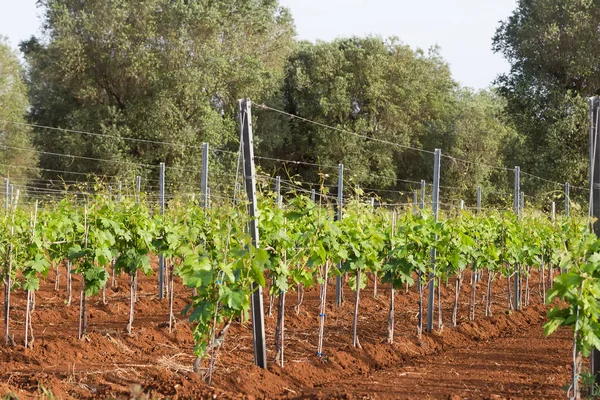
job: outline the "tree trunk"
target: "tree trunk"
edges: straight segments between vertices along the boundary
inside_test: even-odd
[[[581,372],[582,363],[583,361],[581,352],[578,352],[576,355],[572,365],[572,387],[573,395],[572,399],[577,400],[581,400],[581,389],[579,379]]]
[[[531,267],[527,267],[527,274],[525,278],[525,297],[524,302],[525,306],[529,306],[530,294],[529,282],[529,278],[531,271]]]
[[[442,304],[441,301],[441,278],[438,278],[438,286],[437,290],[438,304],[438,330],[441,332],[443,328]]]
[[[55,291],[59,291],[60,283],[60,273],[59,264],[58,262],[55,266]]]
[[[378,281],[378,277],[376,273],[374,273],[373,276],[374,283],[373,292],[373,298],[376,298],[377,296]]]
[[[30,347],[33,343],[34,339],[32,326],[31,319],[31,307],[33,294],[31,290],[27,290],[26,294],[27,296],[26,308],[25,319],[25,330],[24,347],[26,348]],[[29,341],[29,337],[30,333],[32,338],[31,342]]]
[[[284,325],[285,303],[285,298],[286,292],[282,291],[278,297],[278,307],[276,327],[275,334],[275,347],[276,349],[275,360],[283,369],[284,363]]]
[[[361,274],[361,270],[359,267],[356,274],[356,297],[354,314],[353,321],[353,346],[356,347],[361,348],[358,337],[357,332],[358,314],[359,308],[360,292]]]
[[[545,264],[542,260],[541,271],[541,275],[540,279],[541,285],[541,292],[542,302],[545,303],[546,295],[546,277]]]
[[[553,275],[554,269],[551,263],[548,263],[548,276],[547,287],[551,289],[553,286]]]
[[[486,294],[486,307],[485,314],[486,316],[490,316],[492,315],[491,310],[491,306],[492,302],[491,297],[492,291],[491,293],[492,274],[490,270],[488,268],[488,278]]]
[[[212,340],[212,342],[205,351],[204,356],[210,352],[211,354],[208,374],[208,378],[207,382],[210,386],[212,379],[212,374],[214,369],[214,365],[217,354],[217,352],[221,347],[226,337],[228,331],[231,325],[232,319],[228,319],[225,323],[224,327],[220,331],[216,339]],[[201,358],[197,357],[195,360],[193,368],[194,372],[198,373],[199,371],[200,362]]]
[[[392,344],[394,341],[394,337],[395,315],[395,291],[394,284],[392,281],[391,285],[390,302],[388,318],[387,331],[387,343]]]
[[[70,306],[72,301],[72,281],[71,266],[71,262],[67,261],[66,267],[67,283],[67,306]]]
[[[513,306],[511,292],[511,275],[507,275],[507,293],[508,309],[511,310],[513,309]]]
[[[469,303],[469,318],[471,321],[475,320],[476,298],[476,293],[477,279],[473,278],[471,281],[471,289]]]
[[[317,354],[320,358],[323,354],[323,342],[324,328],[326,313],[325,314],[326,308],[327,284],[329,262],[326,262],[324,269],[324,281],[321,285],[320,303],[319,316],[319,330],[318,345]]]
[[[136,269],[133,280],[134,285],[133,296],[133,301],[136,302],[138,301],[139,294],[138,289],[138,272]]]
[[[26,292],[26,303],[25,324],[25,328],[24,347],[28,349],[29,328],[30,308],[30,302],[31,298],[29,289]]]
[[[418,316],[417,333],[419,340],[422,336],[423,318],[423,285],[421,279],[421,273],[419,272],[417,277],[418,287],[419,296],[418,307]]]
[[[274,300],[274,296],[275,295],[271,294],[269,296],[269,304],[268,308],[267,315],[269,318],[272,318],[272,312]]]
[[[85,292],[85,280],[83,276],[81,278],[80,302],[79,330],[79,339],[82,339],[87,333],[87,298]]]
[[[111,263],[111,287],[115,287],[116,286],[115,277],[115,260],[113,259]]]
[[[169,282],[168,286],[170,287],[169,296],[169,331],[171,334],[172,330],[172,326],[174,322],[173,304],[174,292],[174,272],[173,263],[171,259],[171,266],[169,272]]]
[[[459,273],[456,278],[455,287],[455,296],[453,308],[452,321],[453,327],[457,327],[457,315],[459,300],[459,296],[462,284],[462,279],[463,271],[459,271]]]
[[[130,305],[128,322],[126,327],[127,333],[131,335],[132,331],[132,327],[134,314],[135,294],[136,280],[136,273],[134,273],[130,275]]]
[[[6,263],[5,270],[5,292],[4,299],[5,303],[4,312],[5,334],[5,342],[7,346],[12,341],[10,335],[10,301],[12,285],[12,280],[11,276],[12,270],[12,243],[8,248],[8,259]]]
[[[304,287],[302,283],[299,283],[298,286],[298,301],[296,306],[295,307],[295,311],[297,315],[300,313],[300,308],[303,301],[304,295]]]
[[[5,334],[5,342],[8,346],[10,342],[10,332],[9,334],[10,326],[10,298],[11,288],[12,282],[10,274],[7,274],[5,281],[5,303],[4,312]]]

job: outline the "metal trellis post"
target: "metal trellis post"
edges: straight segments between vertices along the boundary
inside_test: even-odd
[[[165,208],[165,163],[161,162],[159,165],[159,197],[160,213],[164,218]],[[159,261],[158,266],[159,270],[158,277],[158,290],[159,292],[158,297],[161,301],[164,297],[164,281],[165,263],[165,259],[163,254],[159,254]]]
[[[425,205],[425,199],[426,185],[425,180],[421,180],[421,192],[420,205],[420,209],[423,210]]]
[[[135,181],[135,195],[136,203],[138,203],[140,202],[141,184],[141,176],[136,176]]]
[[[281,186],[281,178],[280,176],[276,176],[275,186],[276,196],[276,203],[279,208],[283,207],[282,206]]]
[[[434,272],[430,273],[429,278],[428,291],[427,320],[426,331],[431,333],[433,326],[433,315],[435,296],[435,270],[436,250],[434,246],[431,250],[431,260],[432,268]],[[433,181],[432,204],[432,209],[436,223],[438,220],[439,196],[440,167],[441,155],[441,149],[435,149],[434,156],[434,170]]]
[[[338,188],[337,211],[337,220],[341,222],[343,215],[343,180],[344,168],[343,164],[338,164]],[[342,303],[342,276],[338,275],[336,278],[336,305],[341,307]],[[338,269],[341,270],[341,261],[338,264]]]
[[[10,207],[10,185],[8,177],[7,179],[6,177],[4,181],[5,201],[5,209],[8,213],[8,211]]]
[[[257,250],[259,247],[259,236],[257,216],[258,213],[256,201],[256,176],[254,160],[253,140],[251,110],[251,101],[247,99],[243,99],[239,101],[239,116],[243,149],[244,179],[244,183],[249,203],[249,209],[250,219],[248,223],[248,229],[252,237],[252,244]],[[268,368],[267,367],[264,319],[264,308],[263,304],[262,287],[256,283],[252,283],[252,299],[251,303],[253,339],[254,343],[254,360],[256,365],[264,369]]]
[[[478,213],[481,212],[482,196],[482,190],[480,185],[477,189],[477,211]]]
[[[590,129],[589,141],[590,149],[590,185],[592,190],[590,207],[591,217],[597,218],[593,224],[592,229],[595,234],[600,234],[600,147],[598,144],[600,129],[597,123],[600,112],[600,97],[594,97],[589,99]],[[600,386],[600,351],[594,348],[590,357],[590,367],[592,375],[595,377],[595,383]],[[567,216],[569,211],[568,206],[569,189],[568,182],[565,186],[566,204],[565,204]]]
[[[565,185],[565,214],[567,218],[570,216],[570,186],[569,182],[566,182]]]
[[[201,190],[201,206],[203,209],[207,209],[208,199],[208,179],[209,157],[209,143],[202,143],[202,155]]]
[[[525,208],[525,193],[522,191],[520,191],[520,207],[521,215],[524,212]]]
[[[514,211],[518,218],[520,214],[521,205],[520,182],[520,167],[515,165],[514,174]],[[516,269],[514,277],[513,304],[515,310],[519,310],[520,286],[520,268],[517,264],[515,267]]]
[[[413,210],[414,214],[416,214],[418,209],[418,194],[417,190],[414,190],[413,193]]]

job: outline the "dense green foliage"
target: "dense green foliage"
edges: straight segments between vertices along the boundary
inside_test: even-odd
[[[34,38],[20,45],[27,61],[31,105],[30,120],[42,125],[88,131],[117,136],[112,138],[72,134],[40,129],[36,131],[36,144],[47,151],[106,159],[113,162],[89,162],[44,154],[40,164],[46,168],[101,174],[128,176],[136,169],[145,178],[158,172],[134,166],[138,163],[157,165],[161,161],[172,167],[200,167],[200,147],[203,141],[218,147],[230,144],[237,125],[237,99],[242,97],[263,98],[274,90],[281,76],[283,62],[290,49],[293,30],[290,14],[273,0],[181,1],[154,0],[148,1],[113,0],[103,1],[49,0],[42,2],[44,9],[43,29],[44,39]],[[172,170],[170,176],[174,183],[194,182],[199,176],[180,170]],[[126,141],[120,136],[173,143],[163,144]]]
[[[600,54],[600,38],[598,34],[598,25],[600,21],[600,2],[596,0],[567,0],[558,2],[550,0],[520,0],[512,15],[500,25],[494,38],[494,48],[496,52],[502,53],[511,64],[510,72],[499,77],[497,82],[500,93],[508,100],[507,112],[520,135],[511,145],[511,162],[519,161],[524,170],[557,181],[568,181],[580,185],[586,182],[588,175],[587,169],[588,139],[587,97],[600,94],[600,74],[597,65]],[[544,183],[535,181],[537,188],[532,185],[526,189],[529,193],[548,189]]]
[[[150,254],[160,252],[166,257],[185,286],[194,290],[188,308],[184,311],[195,325],[196,355],[204,356],[211,337],[211,329],[239,317],[247,318],[253,283],[268,287],[273,295],[325,283],[322,268],[326,265],[332,266],[332,275],[348,274],[350,287],[356,290],[366,284],[367,275],[379,276],[398,287],[405,283],[412,285],[417,278],[423,286],[430,279],[446,281],[451,277],[460,277],[469,264],[472,270],[485,271],[491,281],[500,277],[528,276],[533,268],[539,269],[544,281],[549,264],[570,269],[569,274],[559,277],[550,297],[568,297],[562,291],[564,281],[577,272],[583,259],[582,246],[588,242],[585,226],[573,219],[554,224],[544,215],[528,214],[519,219],[510,213],[445,215],[438,222],[427,213],[401,212],[393,231],[390,211],[383,208],[375,209],[358,199],[349,202],[343,211],[343,220],[337,221],[330,205],[319,205],[302,196],[294,197],[288,204],[278,207],[274,196],[261,196],[259,211],[260,248],[253,248],[248,234],[244,232],[247,219],[244,202],[204,210],[193,202],[174,201],[164,216],[153,212],[143,200],[139,203],[127,198],[118,203],[102,193],[80,205],[73,198],[47,204],[32,214],[20,206],[2,215],[0,227],[3,233],[0,248],[3,278],[12,289],[15,281],[27,290],[38,290],[40,278],[47,276],[51,263],[72,262],[72,272],[83,277],[82,296],[96,295],[108,284],[110,268],[131,276],[132,298],[128,331],[132,329],[135,280],[138,270],[151,274]],[[568,314],[575,311],[569,309],[551,313],[553,328],[559,323],[569,324]],[[589,333],[580,339],[584,350],[594,343]],[[86,327],[85,297],[82,305],[83,335]],[[436,265],[431,264],[431,249],[436,249]],[[586,267],[596,262],[594,256],[587,258]]]
[[[37,154],[33,151],[32,144],[31,129],[20,124],[26,122],[25,118],[28,110],[27,88],[23,80],[23,69],[19,62],[17,55],[0,34],[0,146],[0,176],[8,176],[18,182],[23,182],[29,178],[36,178]]]
[[[144,184],[157,179],[158,169],[151,167],[165,161],[168,169],[168,185],[176,190],[199,182],[201,143],[206,141],[214,148],[236,150],[237,99],[244,97],[335,128],[331,129],[300,121],[271,110],[254,110],[258,123],[255,132],[258,155],[328,165],[345,164],[351,180],[361,186],[408,192],[414,187],[398,180],[429,179],[432,173],[432,155],[407,148],[443,149],[444,154],[468,159],[477,163],[452,162],[443,171],[443,183],[457,188],[451,198],[473,199],[476,185],[485,187],[486,200],[504,204],[508,200],[501,193],[509,182],[484,165],[503,165],[506,144],[516,135],[502,115],[503,100],[491,91],[474,92],[458,86],[436,47],[427,51],[412,48],[395,38],[386,39],[376,36],[343,38],[330,42],[295,42],[292,15],[275,0],[179,1],[154,0],[143,2],[127,0],[94,1],[84,4],[71,0],[48,0],[40,3],[43,10],[43,37],[33,37],[20,45],[26,62],[30,104],[29,121],[40,125],[98,133],[94,135],[41,128],[35,128],[35,145],[46,152],[86,157],[77,159],[46,153],[40,155],[42,168],[71,171],[75,174],[43,171],[45,178],[84,179],[85,172],[128,179],[135,174],[142,175]],[[312,182],[318,181],[319,168],[298,164],[260,161],[262,169]],[[222,192],[223,176],[231,175],[232,157],[219,151],[211,155],[212,193]]]

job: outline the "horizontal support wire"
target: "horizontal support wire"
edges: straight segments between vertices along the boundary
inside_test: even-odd
[[[43,129],[58,131],[65,133],[83,134],[84,135],[128,141],[140,143],[166,145],[188,149],[202,149],[202,146],[188,144],[175,142],[147,139],[142,139],[109,134],[70,129],[34,124],[20,122],[8,120],[0,119],[0,122],[9,124],[25,126]],[[213,151],[229,152],[231,151],[226,150],[212,148]]]
[[[270,107],[264,104],[257,104],[256,106],[261,109],[268,110],[288,116],[289,118],[296,119],[315,125],[328,129],[342,133],[349,134],[360,138],[394,146],[397,147],[416,151],[430,154],[434,155],[434,152],[406,145],[402,145],[381,139],[371,137],[344,129],[336,127],[331,126],[323,123],[318,122],[302,117],[280,110]]]

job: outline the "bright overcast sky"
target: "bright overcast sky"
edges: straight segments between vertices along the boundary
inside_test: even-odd
[[[442,56],[449,62],[454,76],[461,84],[475,88],[486,88],[497,75],[508,70],[508,65],[501,56],[491,51],[491,39],[500,21],[506,19],[516,6],[516,0],[340,0],[280,0],[281,4],[290,8],[295,20],[299,38],[311,40],[329,40],[342,36],[374,34],[384,36],[396,36],[409,45],[426,49],[436,44],[440,46]],[[39,10],[35,7],[36,0],[0,0],[0,34],[8,37],[11,44],[16,47],[20,41],[39,32]]]

